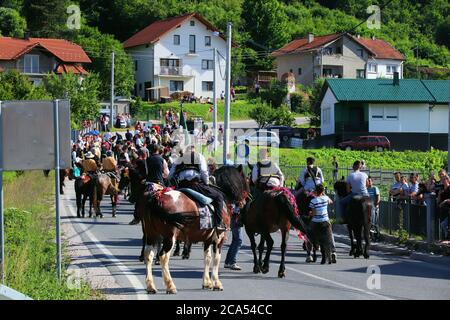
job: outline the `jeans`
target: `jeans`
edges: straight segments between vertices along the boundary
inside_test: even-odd
[[[440,225],[444,241],[445,240],[448,238],[449,228],[449,219],[448,217],[441,221]]]
[[[233,217],[231,220],[231,224],[232,240],[225,260],[225,264],[234,265],[237,261],[238,255],[242,244],[243,238],[243,228],[238,226],[237,224],[237,220]]]

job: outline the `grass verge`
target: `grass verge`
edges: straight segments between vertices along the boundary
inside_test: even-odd
[[[49,178],[45,178],[42,171],[31,171],[23,174],[5,184],[5,246],[5,253],[6,285],[37,300],[83,300],[100,298],[100,294],[89,287],[86,283],[82,282],[80,287],[76,289],[71,289],[66,285],[69,276],[65,272],[70,258],[67,253],[67,249],[63,246],[64,261],[63,266],[64,273],[61,283],[56,277],[55,217],[53,196],[54,192],[54,180],[53,171]]]

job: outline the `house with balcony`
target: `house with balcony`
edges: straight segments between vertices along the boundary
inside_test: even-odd
[[[306,38],[296,39],[271,54],[276,58],[278,79],[291,72],[295,75],[296,83],[308,86],[312,85],[315,79],[320,77],[329,78],[359,78],[363,79],[392,78],[395,72],[399,73],[400,78],[403,78],[403,64],[405,57],[397,50],[384,40],[372,38],[365,38],[344,33],[319,36],[310,33]]]
[[[67,73],[73,73],[83,77],[89,73],[84,69],[83,64],[91,63],[90,59],[85,52],[80,46],[66,40],[60,39],[28,38],[22,38],[0,37],[0,71],[16,70],[25,75],[37,86],[47,74],[52,73],[60,74]]]
[[[215,88],[217,97],[225,90],[225,70],[226,40],[221,32],[197,12],[155,22],[134,35],[123,43],[124,48],[134,62],[136,83],[134,93],[146,100],[158,100],[173,93],[186,91],[192,93],[197,97],[213,97],[214,83],[214,67],[216,71],[216,84]],[[214,48],[216,52],[216,63],[214,63]]]
[[[400,79],[394,76],[394,79],[326,79],[320,100],[321,120],[321,139],[324,145],[335,146],[339,142],[359,136],[373,135],[378,136],[386,136],[391,142],[391,148],[395,150],[429,150],[431,146],[437,149],[447,150],[448,142],[448,128],[450,80],[434,80]]]

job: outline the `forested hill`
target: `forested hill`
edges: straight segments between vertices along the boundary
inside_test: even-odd
[[[389,41],[407,57],[407,65],[450,68],[450,4],[448,0],[318,0],[185,0],[80,0],[76,1],[62,0],[0,0],[3,7],[0,11],[0,32],[4,35],[20,35],[27,26],[33,36],[79,39],[81,33],[85,37],[98,33],[91,28],[98,28],[100,32],[113,35],[117,40],[122,41],[156,20],[195,11],[199,12],[224,31],[228,20],[234,23],[234,38],[241,46],[235,50],[234,74],[244,70],[244,63],[248,69],[271,68],[271,61],[267,58],[269,52],[282,46],[291,40],[311,32],[318,35],[350,30],[365,20],[369,15],[366,11],[371,4],[381,6],[381,29],[369,29],[365,23],[352,32],[366,36],[373,36]],[[68,4],[80,4],[83,19],[82,30],[75,32],[68,32],[65,24],[67,17],[66,9]]]

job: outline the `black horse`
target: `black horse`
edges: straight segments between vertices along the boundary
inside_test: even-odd
[[[92,209],[94,201],[93,196],[95,188],[95,180],[90,177],[86,175],[82,175],[82,176],[75,178],[74,186],[76,195],[77,213],[77,218],[85,217],[85,204],[88,197],[89,199],[89,217],[92,217]]]
[[[351,249],[349,255],[357,258],[363,255],[367,260],[369,257],[370,239],[371,219],[373,203],[369,197],[363,196],[355,196],[349,204],[346,211],[343,213],[344,224],[347,224],[351,245]],[[335,182],[334,187],[335,191],[337,192],[341,199],[348,195],[347,186],[347,182],[343,180]],[[362,237],[364,237],[365,245],[363,251],[362,244]],[[355,245],[354,239],[356,239],[356,243]]]

